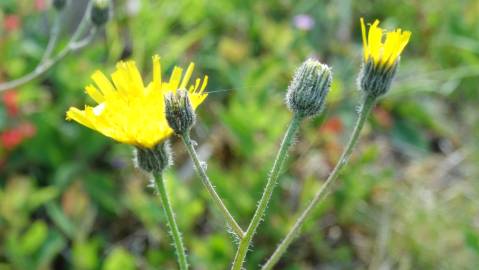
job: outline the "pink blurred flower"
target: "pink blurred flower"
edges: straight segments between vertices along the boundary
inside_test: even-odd
[[[37,11],[41,11],[46,10],[47,7],[46,0],[35,0],[35,8]]]
[[[306,14],[299,14],[293,18],[293,23],[295,27],[299,29],[304,31],[308,31],[312,29],[314,27],[315,23],[314,19],[310,16]]]

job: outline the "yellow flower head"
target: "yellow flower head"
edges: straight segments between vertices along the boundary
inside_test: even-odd
[[[207,75],[201,80],[197,78],[194,85],[188,85],[195,65],[191,62],[182,79],[183,69],[175,66],[168,82],[162,81],[160,59],[156,54],[153,58],[153,80],[145,87],[139,71],[134,61],[119,62],[116,67],[116,71],[111,74],[111,81],[100,71],[95,71],[91,77],[97,86],[90,85],[85,88],[88,95],[98,104],[94,107],[86,105],[83,111],[73,107],[67,111],[66,119],[75,121],[119,142],[133,145],[144,148],[151,148],[163,141],[173,134],[173,130],[168,125],[165,114],[164,94],[171,91],[175,93],[177,89],[187,89],[189,98],[194,109],[208,96],[204,92],[208,79]]]
[[[369,26],[368,34],[366,36],[366,27],[363,18],[360,18],[364,51],[363,54],[365,64],[370,60],[372,60],[375,66],[382,65],[389,67],[393,66],[403,50],[409,41],[411,35],[411,31],[403,31],[399,28],[393,31],[387,32],[384,41],[383,38],[383,29],[379,27],[379,20],[375,20],[373,24]]]

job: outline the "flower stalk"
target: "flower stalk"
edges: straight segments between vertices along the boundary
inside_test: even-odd
[[[172,238],[176,253],[180,270],[186,270],[188,266],[186,258],[186,253],[179,229],[176,222],[174,212],[167,193],[163,176],[163,171],[172,164],[171,151],[168,141],[164,141],[151,148],[136,147],[134,154],[135,166],[139,169],[152,176],[152,183],[156,192],[160,197],[164,212],[167,219],[167,224],[170,230],[170,234]]]
[[[347,164],[356,145],[361,131],[370,113],[376,102],[376,97],[369,95],[365,95],[355,126],[348,143],[332,172],[305,209],[301,214],[291,229],[262,268],[264,270],[272,269],[276,264],[294,239],[298,234],[304,223],[311,212],[326,196],[330,192],[331,186],[337,178],[342,168]]]
[[[213,201],[221,212],[226,222],[234,233],[239,239],[243,239],[245,234],[234,218],[229,211],[216,191],[205,171],[204,167],[202,166],[198,156],[190,138],[189,132],[186,132],[180,135],[189,155],[193,161],[195,167],[198,175],[206,188],[211,197],[212,197]]]
[[[160,197],[161,202],[163,206],[164,212],[167,219],[169,230],[170,228],[170,233],[173,239],[179,266],[180,270],[184,270],[188,269],[188,265],[186,257],[186,253],[179,229],[175,219],[174,213],[170,203],[162,173],[154,173],[153,176],[156,190]]]
[[[267,181],[265,188],[257,208],[245,234],[244,238],[240,241],[231,270],[241,270],[245,258],[253,237],[264,215],[271,197],[283,164],[286,158],[289,147],[292,145],[293,139],[299,127],[302,117],[295,114],[293,117],[285,134]]]

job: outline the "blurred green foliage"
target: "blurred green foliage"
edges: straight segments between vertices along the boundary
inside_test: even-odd
[[[334,80],[327,110],[322,116],[304,123],[263,223],[248,258],[247,269],[256,269],[271,253],[292,224],[296,213],[305,206],[337,160],[355,117],[358,97],[354,81],[361,61],[359,16],[369,21],[379,17],[387,28],[400,27],[413,31],[412,43],[406,48],[393,89],[380,103],[370,120],[354,158],[342,174],[336,189],[316,211],[276,269],[475,269],[479,262],[479,186],[478,182],[479,94],[479,2],[474,0],[374,1],[359,0],[317,1],[187,0],[173,1],[115,0],[114,18],[92,44],[77,54],[69,56],[41,78],[14,90],[19,113],[11,114],[11,103],[0,101],[0,132],[4,134],[25,122],[34,126],[34,134],[14,145],[3,136],[0,145],[0,269],[176,269],[176,263],[159,200],[147,186],[149,180],[133,168],[131,150],[76,124],[63,120],[68,107],[90,103],[83,90],[94,70],[112,71],[117,60],[131,58],[148,74],[152,55],[158,52],[166,69],[193,61],[197,64],[196,75],[209,74],[207,103],[199,109],[199,120],[193,131],[200,152],[208,164],[208,173],[228,206],[244,228],[252,215],[283,131],[290,116],[283,103],[283,96],[294,69],[307,57],[314,56],[333,67]],[[235,250],[219,214],[209,202],[207,194],[194,174],[184,149],[174,137],[175,165],[165,176],[193,269],[227,269]],[[3,0],[0,4],[0,78],[6,81],[31,71],[40,59],[48,39],[48,28],[51,15],[45,1]],[[81,16],[82,1],[70,1],[63,32],[62,45]],[[301,29],[300,13],[307,15],[315,23],[311,29]]]

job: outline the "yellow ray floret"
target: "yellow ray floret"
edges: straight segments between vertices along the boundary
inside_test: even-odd
[[[116,69],[111,75],[111,80],[100,71],[95,71],[91,77],[95,84],[85,87],[86,93],[98,104],[93,107],[86,105],[83,110],[72,107],[68,110],[66,116],[67,120],[73,120],[119,142],[146,148],[151,148],[163,141],[173,134],[173,130],[169,127],[165,116],[164,99],[164,94],[170,91],[176,92],[180,87],[188,90],[191,103],[194,109],[203,102],[207,95],[204,91],[209,77],[198,79],[190,86],[189,82],[194,68],[193,62],[189,65],[184,76],[182,68],[174,67],[171,77],[168,81],[162,81],[160,59],[156,54],[153,58],[153,80],[145,87],[140,73],[134,61],[122,62],[117,63]]]
[[[411,31],[404,31],[399,28],[393,31],[387,32],[385,34],[385,38],[383,38],[384,30],[379,27],[379,20],[375,20],[374,23],[369,26],[369,30],[366,36],[366,27],[363,18],[360,19],[362,32],[363,46],[364,51],[363,54],[365,63],[372,60],[375,65],[384,65],[388,67],[392,66],[396,61],[409,41],[411,35]]]

